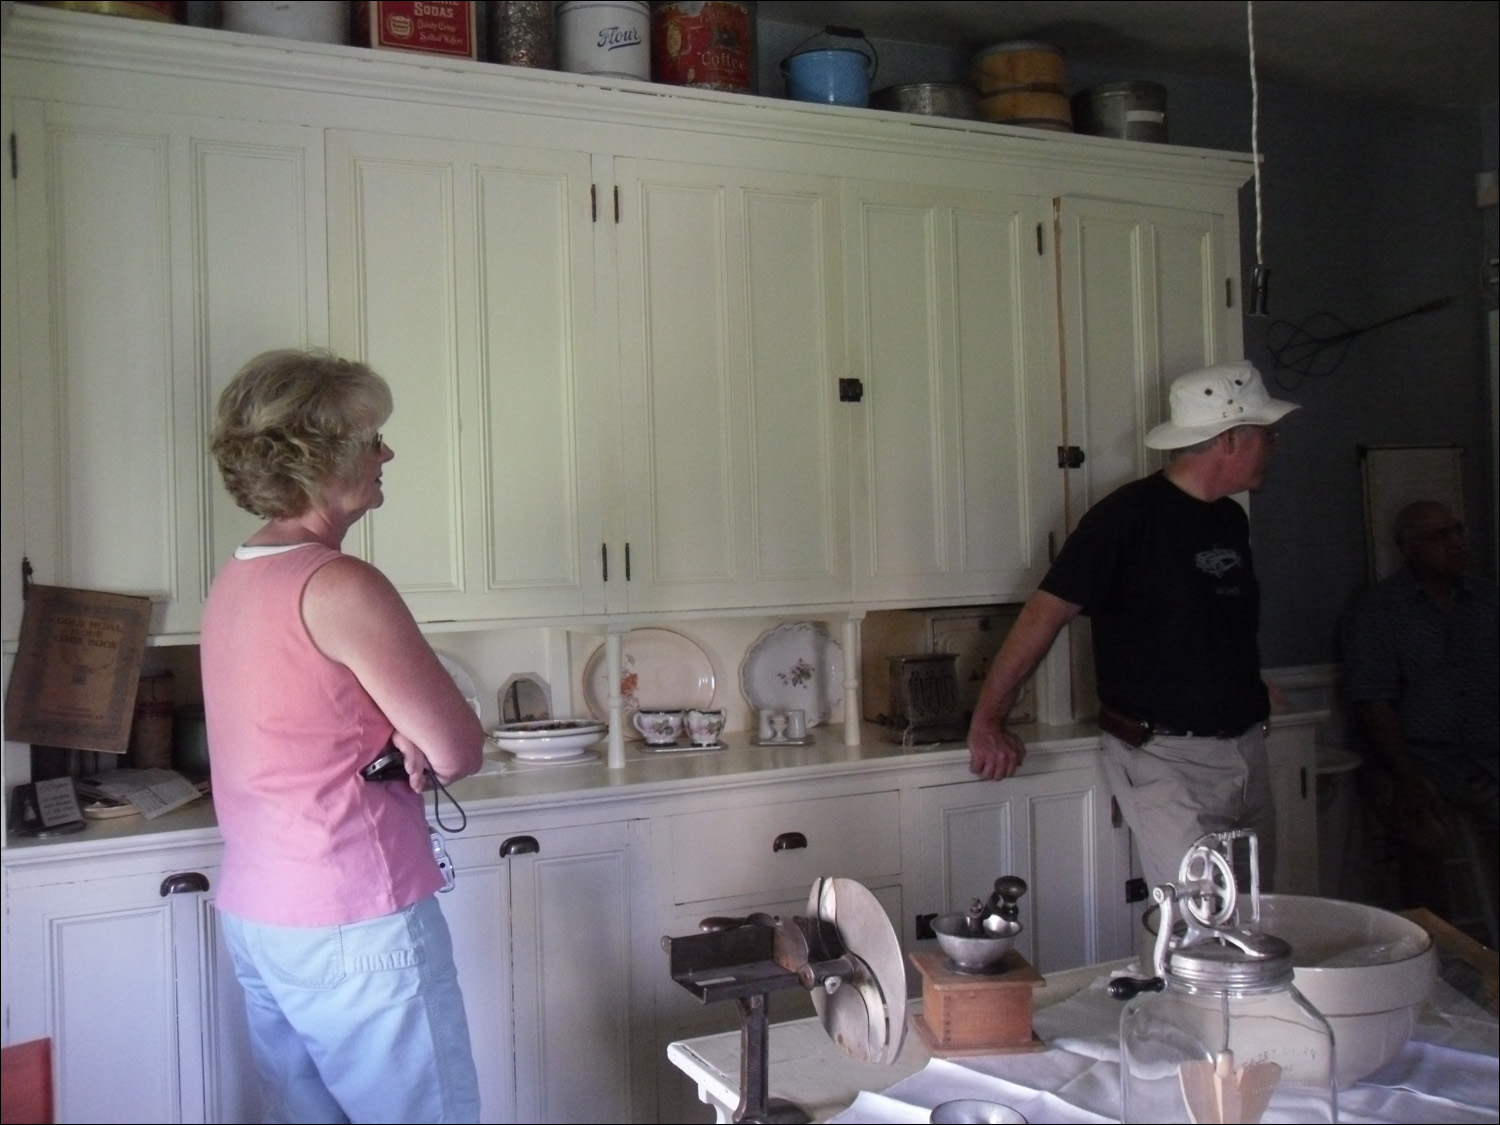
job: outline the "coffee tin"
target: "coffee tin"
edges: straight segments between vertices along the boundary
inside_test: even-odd
[[[688,2],[668,1],[651,3],[652,43],[651,47],[652,79],[660,83],[733,92],[757,92],[756,9],[755,1],[707,0]]]

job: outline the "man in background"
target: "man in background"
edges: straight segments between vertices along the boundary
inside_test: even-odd
[[[1408,905],[1423,905],[1452,918],[1443,860],[1450,849],[1454,810],[1469,818],[1491,904],[1495,898],[1497,834],[1500,830],[1500,782],[1497,777],[1500,731],[1497,727],[1500,673],[1497,667],[1497,603],[1495,590],[1476,587],[1467,580],[1468,552],[1464,526],[1446,505],[1428,499],[1407,505],[1396,516],[1393,535],[1404,566],[1369,589],[1357,608],[1346,637],[1345,686],[1374,752],[1391,774],[1393,834],[1401,850],[1401,887]]]
[[[1092,618],[1104,768],[1151,885],[1174,880],[1183,856],[1201,834],[1243,827],[1254,828],[1259,835],[1264,888],[1274,865],[1275,829],[1265,745],[1269,698],[1261,678],[1258,646],[1259,590],[1252,564],[1247,513],[1230,496],[1261,487],[1277,423],[1297,406],[1270,398],[1254,366],[1243,360],[1185,374],[1171,384],[1169,420],[1148,432],[1146,445],[1172,453],[1165,469],[1114,491],[1086,513],[1021,614],[987,675],[970,727],[971,770],[983,778],[1004,779],[1021,766],[1026,747],[1004,724],[1018,692],[1065,625],[1082,612]]]

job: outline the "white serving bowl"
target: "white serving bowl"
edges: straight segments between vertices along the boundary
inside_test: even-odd
[[[1335,1036],[1336,1078],[1340,1088],[1350,1086],[1396,1056],[1411,1035],[1421,1006],[1429,997],[1437,974],[1437,957],[1428,934],[1417,924],[1388,911],[1361,904],[1307,896],[1267,895],[1262,896],[1262,929],[1285,940],[1293,947],[1294,986],[1330,1023]]]
[[[1336,1079],[1339,1088],[1349,1087],[1393,1058],[1411,1035],[1421,1006],[1429,996],[1437,973],[1437,958],[1428,934],[1419,925],[1393,913],[1367,905],[1318,897],[1268,894],[1261,896],[1261,929],[1284,940],[1293,948],[1294,986],[1329,1022],[1335,1037]],[[1142,945],[1143,964],[1149,964],[1155,937],[1156,913],[1154,907],[1144,918],[1147,935]]]
[[[501,725],[492,732],[491,737],[500,748],[511,753],[519,760],[544,761],[575,757],[603,739],[608,729],[605,724],[591,720],[535,720]]]

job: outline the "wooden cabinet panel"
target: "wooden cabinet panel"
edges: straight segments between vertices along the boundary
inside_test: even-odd
[[[932,186],[845,181],[844,210],[850,370],[865,382],[865,402],[855,410],[852,462],[855,598],[880,601],[951,597],[997,600],[1029,594],[1046,566],[1046,538],[1060,513],[1054,448],[1060,431],[1058,389],[1042,375],[1051,368],[1051,343],[1045,316],[1045,247],[1039,239],[1043,208],[1038,200]]]
[[[625,601],[610,608],[673,609],[829,602],[848,598],[847,504],[835,372],[840,326],[835,184],[830,180],[775,171],[621,160],[615,162],[620,189],[620,336],[626,528],[631,570]]]
[[[601,505],[585,373],[591,352],[593,267],[588,207],[591,165],[586,155],[364,134],[336,133],[330,142],[331,275],[335,283],[335,346],[372,364],[391,383],[397,406],[384,434],[397,456],[385,475],[386,504],[356,527],[348,540],[391,576],[421,621],[578,614],[602,608],[601,578],[594,563]]]
[[[17,252],[30,279],[20,293],[28,441],[26,547],[42,581],[146,595],[154,598],[153,633],[193,633],[213,570],[256,523],[225,495],[205,449],[217,392],[246,359],[265,348],[324,343],[320,134],[302,128],[57,104],[20,113],[17,144],[27,152],[25,183],[18,186]]]
[[[900,871],[901,849],[898,795],[894,791],[687,813],[670,817],[671,902],[686,903],[784,891],[812,885],[814,878],[834,874],[863,880]]]

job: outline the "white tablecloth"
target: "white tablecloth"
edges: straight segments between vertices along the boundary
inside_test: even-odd
[[[1050,1047],[1042,1053],[930,1061],[923,1069],[880,1093],[863,1092],[847,1109],[829,1119],[834,1122],[927,1122],[932,1106],[954,1098],[976,1098],[1010,1105],[1032,1122],[1109,1122],[1119,1120],[1118,1023],[1122,1005],[1106,996],[1103,977],[1068,1000],[1036,1012],[1034,1030]],[[1496,1018],[1439,980],[1413,1037],[1394,1060],[1353,1087],[1339,1093],[1338,1113],[1343,1122],[1495,1122],[1500,1119],[1500,1073]]]

